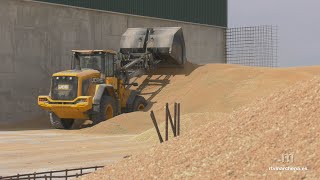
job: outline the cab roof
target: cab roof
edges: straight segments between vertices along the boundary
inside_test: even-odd
[[[91,55],[89,54],[103,53],[107,53],[115,55],[117,54],[117,52],[112,50],[72,50],[72,52],[82,54]]]
[[[52,75],[53,77],[62,76],[66,76],[81,77],[88,76],[93,74],[95,75],[99,75],[100,73],[99,71],[91,69],[82,69],[80,70],[68,70],[55,73]]]

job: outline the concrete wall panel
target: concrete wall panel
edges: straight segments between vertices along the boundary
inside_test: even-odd
[[[6,55],[0,54],[1,59],[0,72],[1,73],[14,73],[15,66],[14,65],[14,61],[11,60],[13,59],[12,55]]]
[[[17,20],[16,25],[20,27],[35,27],[40,28],[42,27],[47,28],[49,23],[50,23],[48,20],[49,15],[48,17],[50,7],[46,6],[42,6],[38,4],[34,4],[33,6],[27,6],[23,3],[19,3],[19,4],[14,5],[17,9]]]
[[[14,25],[12,23],[0,22],[1,26],[0,27],[0,54],[13,54],[14,52],[14,44],[13,40],[14,32]]]
[[[101,30],[102,28],[102,33],[103,35],[120,36],[125,32],[128,27],[128,19],[126,15],[112,14],[100,13],[101,17],[102,25]]]

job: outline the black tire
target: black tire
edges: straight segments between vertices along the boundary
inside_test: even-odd
[[[99,112],[94,112],[91,119],[93,123],[93,125],[99,124],[101,122],[109,119],[115,116],[116,116],[116,107],[114,98],[110,96],[103,96],[100,103],[100,107]],[[111,110],[113,112],[110,112],[110,108]]]
[[[55,113],[51,112],[49,114],[51,125],[56,129],[71,129],[74,123],[74,119],[60,119]]]
[[[142,111],[146,108],[147,104],[147,102],[144,97],[140,96],[136,96],[136,97],[133,104],[133,111]]]

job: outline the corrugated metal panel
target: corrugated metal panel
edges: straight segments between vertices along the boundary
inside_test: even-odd
[[[175,20],[197,23],[213,25],[227,27],[227,0],[36,0],[41,1],[68,5],[102,10],[124,13],[137,15],[154,17]]]

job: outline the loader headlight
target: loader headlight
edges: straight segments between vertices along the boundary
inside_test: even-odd
[[[88,102],[87,99],[80,99],[76,101],[75,104],[83,103],[87,103]]]
[[[48,103],[48,99],[46,98],[39,98],[39,102]]]

